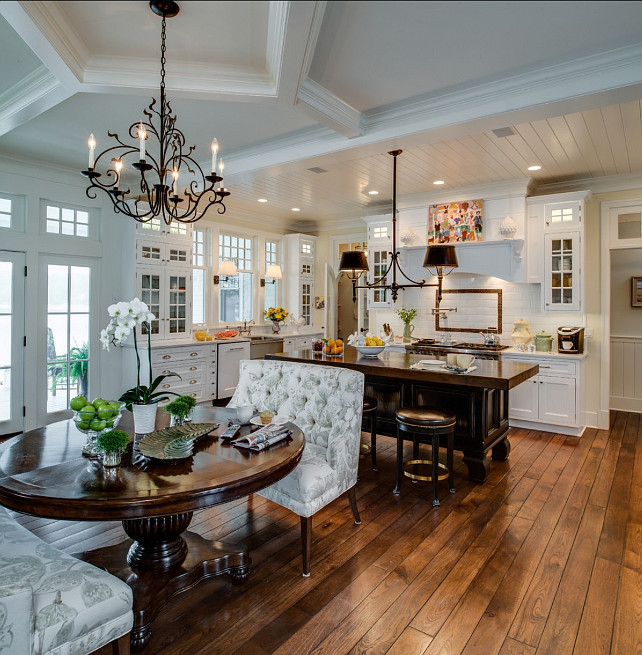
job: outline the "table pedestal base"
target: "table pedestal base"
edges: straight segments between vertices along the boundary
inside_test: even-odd
[[[158,613],[169,601],[172,597],[192,587],[204,579],[227,572],[235,584],[244,583],[250,572],[251,561],[248,549],[241,545],[206,540],[196,533],[184,532],[181,537],[188,549],[183,561],[161,570],[156,567],[143,568],[139,566],[122,566],[127,560],[133,541],[128,540],[117,545],[76,554],[76,556],[96,566],[107,570],[124,581],[132,588],[133,596],[134,625],[131,634],[131,648],[136,649],[145,645],[151,637],[151,624]]]

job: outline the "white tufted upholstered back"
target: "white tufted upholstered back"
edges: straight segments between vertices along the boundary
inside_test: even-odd
[[[363,401],[364,375],[359,372],[336,367],[271,360],[241,360],[240,365],[240,376],[238,386],[227,407],[251,405],[258,411],[268,410],[276,414],[285,415],[304,432],[306,443],[312,443],[327,449],[326,460],[334,470],[347,469],[355,473],[349,475],[351,484],[356,483]]]

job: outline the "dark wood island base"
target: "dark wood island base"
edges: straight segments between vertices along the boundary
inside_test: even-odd
[[[488,475],[490,464],[487,454],[491,451],[493,460],[506,460],[510,454],[508,410],[508,391],[538,373],[538,366],[524,363],[480,359],[475,362],[476,370],[466,374],[456,374],[437,368],[414,370],[411,366],[425,357],[386,351],[374,358],[361,356],[354,348],[346,347],[343,358],[323,358],[308,350],[286,353],[268,354],[266,358],[344,367],[363,372],[365,376],[365,394],[373,397],[378,401],[377,420],[377,433],[395,437],[397,435],[395,414],[398,408],[426,405],[453,412],[456,416],[454,447],[461,452],[471,480],[484,483]]]

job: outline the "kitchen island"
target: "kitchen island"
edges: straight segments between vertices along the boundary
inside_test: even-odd
[[[510,390],[526,380],[538,374],[539,367],[528,363],[493,360],[475,360],[476,369],[466,374],[452,373],[439,368],[413,369],[412,365],[427,357],[386,351],[375,357],[365,357],[348,345],[342,357],[323,357],[320,353],[309,350],[269,354],[265,358],[343,367],[359,371],[365,374],[365,392],[378,400],[377,421],[377,433],[396,437],[395,411],[400,407],[428,405],[453,412],[457,418],[455,433],[455,448],[463,453],[470,480],[483,483],[488,476],[489,462],[486,454],[492,450],[492,459],[506,460],[511,449],[508,439],[508,395]]]

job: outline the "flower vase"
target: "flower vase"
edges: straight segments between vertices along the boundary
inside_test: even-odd
[[[118,449],[114,451],[103,451],[102,461],[103,467],[107,468],[119,466],[121,464],[122,454],[122,449]]]
[[[413,325],[409,323],[404,323],[403,334],[403,341],[407,343],[410,343],[411,339],[411,335],[414,330],[414,325]]]
[[[134,431],[138,434],[147,434],[153,432],[155,428],[157,408],[157,403],[152,403],[150,404],[133,404],[132,408],[134,420]]]
[[[281,333],[280,332],[280,322],[278,321],[272,321],[272,333],[277,334]]]

